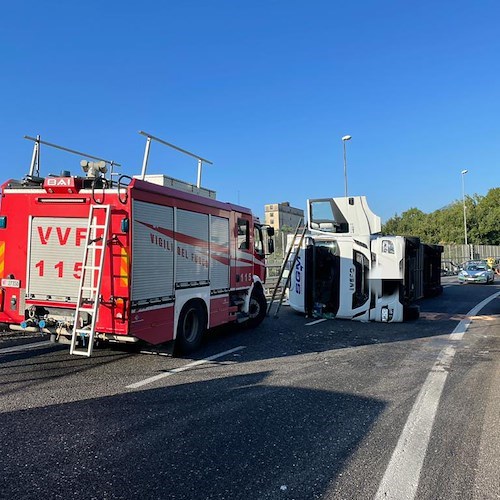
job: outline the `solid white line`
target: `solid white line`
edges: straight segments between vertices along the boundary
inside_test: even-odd
[[[497,452],[500,448],[500,434],[498,431],[498,410],[500,407],[500,359],[496,364],[491,371],[492,375],[491,383],[489,389],[485,387],[487,400],[486,407],[484,410],[484,415],[479,450],[475,467],[474,489],[472,493],[472,498],[476,499],[487,498],[495,498],[495,492],[500,492],[500,453]]]
[[[388,467],[380,484],[375,499],[379,500],[392,499],[398,500],[402,499],[409,500],[414,498],[418,487],[420,473],[425,456],[432,428],[440,399],[448,373],[447,371],[453,359],[455,352],[455,348],[450,346],[443,349],[425,381],[417,398],[393,453]]]
[[[450,335],[450,340],[461,340],[471,321],[470,318],[466,318],[461,321]],[[467,313],[467,316],[476,316],[479,311],[487,304],[492,300],[500,296],[500,292],[497,292],[483,300]]]
[[[311,323],[306,323],[305,326],[309,326],[317,324],[328,320],[325,318],[321,319],[320,319],[310,322]]]
[[[241,350],[245,348],[245,346],[240,346],[208,357],[168,371],[135,383],[126,386],[127,389],[135,389],[162,379],[163,378],[188,370],[193,367],[209,362],[213,360],[224,356]]]
[[[40,341],[42,342],[38,342],[21,345],[5,348],[0,349],[0,354],[5,354],[25,351],[26,350],[30,350],[51,345],[56,345],[52,342],[48,341]]]
[[[390,461],[375,496],[375,500],[400,499],[410,500],[414,498],[417,491],[421,469],[423,464],[441,395],[456,351],[454,346],[450,344],[442,349],[419,393],[404,427]],[[450,341],[460,340],[470,325],[470,318],[464,318],[449,336]],[[499,296],[499,291],[481,302],[468,312],[466,316],[474,316],[489,302]]]

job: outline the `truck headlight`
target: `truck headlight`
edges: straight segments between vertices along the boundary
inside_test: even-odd
[[[381,310],[381,321],[384,322],[388,322],[389,320],[389,311],[388,307],[383,307]]]
[[[382,253],[386,253],[393,254],[395,253],[394,247],[394,243],[392,241],[388,240],[382,240]]]

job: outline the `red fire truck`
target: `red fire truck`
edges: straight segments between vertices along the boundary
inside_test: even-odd
[[[71,354],[91,356],[95,341],[134,342],[141,340],[154,345],[174,340],[174,352],[185,353],[197,348],[206,329],[232,322],[244,322],[253,327],[265,318],[266,306],[263,285],[265,278],[265,240],[268,244],[267,251],[272,251],[272,238],[264,238],[264,228],[247,208],[217,201],[214,192],[201,187],[201,168],[207,160],[141,131],[147,138],[142,174],[136,178],[115,175],[113,171],[119,164],[30,137],[34,142],[33,157],[29,174],[19,181],[10,179],[1,186],[0,211],[0,321],[14,330],[37,331],[51,335],[53,341],[69,343]],[[147,176],[146,171],[151,141],[157,141],[196,158],[198,162],[198,184],[192,185],[161,175]],[[71,176],[68,171],[56,176],[40,177],[39,153],[42,143],[88,158],[80,163],[87,176]],[[272,229],[267,227],[267,236],[272,236]]]

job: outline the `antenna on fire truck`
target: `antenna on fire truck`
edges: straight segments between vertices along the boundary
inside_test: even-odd
[[[36,174],[37,178],[39,175],[39,171],[40,149],[40,135],[37,135],[36,139],[34,139],[34,145],[32,157],[29,174],[30,177],[33,177],[35,173],[35,167],[36,169]],[[24,137],[27,138],[27,136]]]
[[[42,144],[64,151],[81,156],[92,159],[104,162],[110,165],[111,169],[111,175],[113,175],[113,167],[118,167],[122,165],[112,160],[108,160],[92,155],[74,150],[61,146],[41,140],[38,134],[36,138],[24,135],[24,139],[35,141],[33,152],[29,175],[29,176],[33,176],[36,168],[36,176],[39,176],[40,162],[40,145]]]
[[[197,159],[198,161],[198,167],[197,182],[196,187],[201,189],[201,184],[202,166],[204,162],[211,165],[214,163],[197,155],[172,144],[143,131],[139,131],[139,133],[147,138],[144,155],[142,170],[140,178],[143,180],[145,179],[147,166],[149,155],[151,140],[154,140],[158,142]]]

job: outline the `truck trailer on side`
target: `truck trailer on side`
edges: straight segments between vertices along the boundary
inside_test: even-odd
[[[90,357],[95,341],[134,342],[141,340],[153,345],[173,341],[177,353],[190,352],[198,347],[205,330],[228,323],[246,322],[250,326],[257,326],[265,318],[266,304],[263,287],[265,279],[265,228],[248,208],[218,201],[214,192],[201,187],[201,166],[206,160],[143,132],[147,139],[142,171],[138,178],[119,176],[117,181],[105,177],[106,169],[117,167],[116,163],[57,146],[34,138],[34,150],[30,173],[21,180],[9,180],[1,186],[0,229],[0,321],[13,330],[39,331],[51,335],[51,340],[70,344],[70,353]],[[147,176],[146,171],[150,146],[153,139],[198,159],[198,183],[193,185],[162,175]],[[42,144],[57,147],[97,161],[81,161],[86,176],[72,176],[68,171],[56,176],[41,177],[39,171],[39,151]]]

